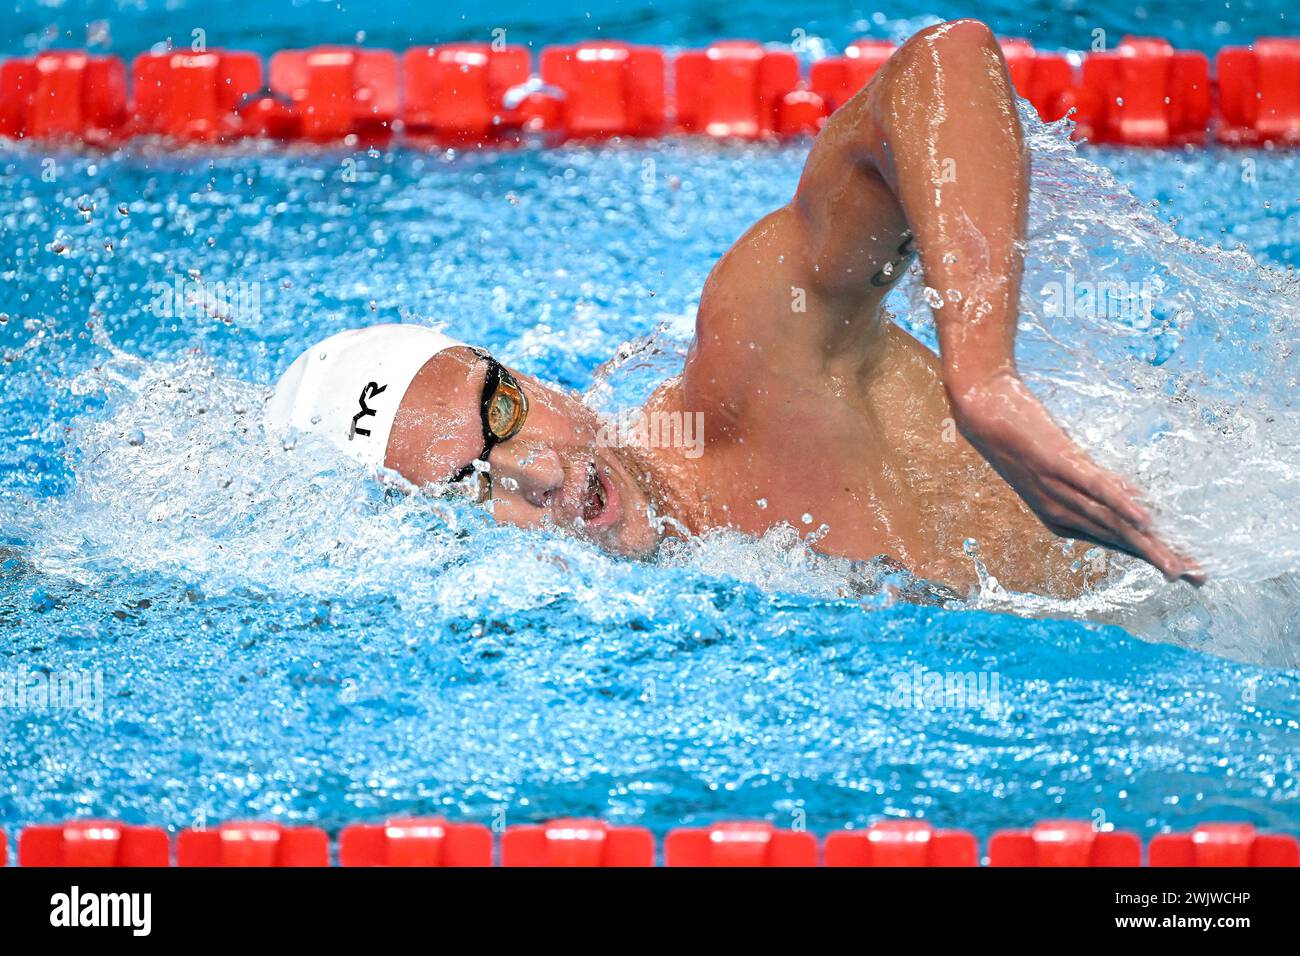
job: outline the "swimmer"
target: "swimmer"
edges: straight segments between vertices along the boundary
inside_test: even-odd
[[[784,522],[809,537],[820,551],[857,560],[886,556],[924,578],[967,590],[977,577],[963,543],[974,538],[987,571],[1009,588],[1051,594],[1075,594],[1095,562],[1080,562],[1057,536],[1087,541],[1146,560],[1171,580],[1203,581],[1199,567],[1161,541],[1137,487],[1097,465],[1055,422],[1017,373],[1014,350],[1028,202],[1027,158],[1006,65],[993,33],[979,21],[959,20],[921,30],[897,51],[866,87],[830,117],[812,147],[793,200],[755,223],[715,265],[701,293],[693,342],[681,373],[660,385],[638,415],[652,441],[610,441],[610,427],[577,398],[500,364],[488,353],[419,326],[388,325],[342,333],[310,349],[285,373],[267,410],[270,425],[321,433],[357,461],[391,470],[418,488],[455,488],[489,504],[496,520],[518,526],[564,528],[619,554],[648,557],[664,537],[727,528],[758,536]],[[919,255],[941,346],[937,356],[891,320],[881,307],[886,294]]]

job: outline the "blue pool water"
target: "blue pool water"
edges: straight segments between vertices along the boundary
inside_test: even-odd
[[[987,831],[1055,815],[1150,830],[1225,818],[1300,831],[1296,741],[1300,726],[1300,413],[1300,288],[1300,157],[1293,153],[1084,151],[1035,125],[1035,192],[1020,358],[1035,388],[1103,461],[1133,473],[1150,488],[1164,528],[1203,558],[1213,580],[1202,592],[1167,585],[1130,563],[1080,600],[1052,603],[997,587],[947,605],[891,601],[879,570],[818,558],[792,535],[706,537],[647,564],[617,560],[577,542],[493,526],[473,511],[391,497],[347,467],[262,433],[257,415],[272,380],[309,341],[366,321],[438,323],[610,411],[632,404],[681,359],[700,285],[715,259],[753,219],[789,198],[807,146],[736,146],[683,141],[481,154],[262,148],[98,154],[0,148],[0,679],[97,674],[103,694],[80,707],[0,706],[0,826],[94,814],[177,826],[245,815],[325,824],[429,812],[508,823],[585,813],[656,827],[744,816],[826,830],[900,814]],[[1066,277],[1156,282],[1153,316],[1122,320],[1050,315],[1041,290]],[[350,30],[363,13],[290,4],[254,45],[270,49]],[[607,22],[642,24],[634,38],[682,39],[737,31],[702,16],[649,26],[643,8],[609,4]],[[161,314],[160,288],[243,288],[244,296]],[[955,703],[918,693],[932,676],[984,681],[985,695]],[[930,341],[920,284],[912,279],[892,303],[899,320]],[[107,15],[140,48],[145,21],[113,5]],[[582,15],[570,14],[546,39],[584,35]],[[850,15],[827,3],[817,13],[851,36]],[[19,3],[21,29],[59,16]],[[370,41],[401,45],[381,21]],[[227,13],[240,40],[255,27]]]

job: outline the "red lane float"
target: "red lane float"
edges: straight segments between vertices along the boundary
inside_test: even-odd
[[[4,830],[0,829],[0,866],[4,866],[7,865],[8,850],[7,839]]]
[[[25,827],[19,835],[18,864],[25,867],[165,867],[170,865],[170,840],[162,828],[126,826],[110,821],[72,821],[58,825]]]
[[[824,861],[827,867],[972,867],[978,865],[978,845],[974,834],[959,830],[937,830],[927,822],[910,820],[881,821],[864,831],[842,831],[829,834],[825,842]]]
[[[389,820],[386,824],[347,826],[339,835],[339,865],[381,867],[487,867],[493,863],[493,836],[482,824],[456,824],[437,817]],[[654,866],[654,837],[645,827],[617,826],[593,819],[558,819],[545,824],[511,826],[502,837],[503,866]],[[50,826],[29,826],[18,833],[18,863],[23,866],[169,866],[170,840],[162,828],[123,825],[115,822],[78,820]],[[329,838],[322,829],[255,822],[231,822],[214,829],[181,831],[176,842],[176,865],[188,867],[230,867],[329,866]],[[890,819],[862,831],[840,831],[827,836],[823,863],[833,867],[961,867],[978,865],[977,838],[964,830],[937,830],[925,821]],[[817,837],[809,832],[782,830],[767,822],[730,822],[705,827],[670,830],[664,845],[667,866],[814,866],[818,863]],[[1028,829],[996,831],[989,843],[989,861],[992,866],[1093,867],[1141,865],[1141,842],[1134,833],[1095,830],[1084,821],[1047,821]],[[1258,832],[1251,824],[1203,824],[1190,833],[1156,835],[1150,842],[1148,864],[1160,867],[1300,867],[1300,840],[1290,835]],[[0,866],[7,863],[6,835],[0,829]]]
[[[254,53],[214,50],[202,53],[178,52],[139,55],[133,62],[133,132],[161,135],[184,141],[223,141],[241,136],[245,131],[239,112],[246,99],[259,92],[263,86],[261,61]]]
[[[1211,113],[1211,91],[1208,60],[1203,53],[1176,50],[1164,39],[1125,37],[1116,50],[1089,54],[1083,61],[1081,88],[1086,98],[1074,104],[1080,109],[1076,120],[1079,134],[1097,142],[1160,146],[1203,142]]]
[[[346,867],[488,867],[492,865],[493,849],[492,835],[488,827],[478,824],[452,824],[441,818],[393,819],[381,825],[353,825],[342,829],[339,842],[339,863]]]
[[[9,59],[0,66],[0,135],[12,138],[61,140],[79,139],[92,144],[106,144],[124,130],[128,118],[125,67],[118,57],[92,56],[82,52],[43,52],[33,58]]]
[[[812,62],[806,81],[793,51],[736,39],[673,57],[674,95],[668,98],[667,56],[661,49],[603,40],[544,49],[535,75],[527,48],[466,44],[411,48],[398,60],[393,52],[334,46],[277,52],[270,60],[268,90],[260,59],[253,53],[216,50],[143,54],[132,65],[134,96],[128,105],[125,67],[119,58],[76,51],[50,52],[0,63],[0,136],[106,144],[137,133],[166,136],[179,141],[223,141],[242,136],[327,141],[388,138],[398,121],[412,139],[475,144],[518,141],[520,130],[544,131],[571,139],[658,135],[665,131],[749,139],[817,133],[829,114],[864,86],[895,50],[891,42],[865,39],[851,44],[843,54]],[[1080,55],[1039,52],[1022,39],[1000,40],[1014,87],[1050,122],[1075,109],[1076,135],[1098,142],[1158,146],[1202,142],[1210,125],[1220,142],[1300,144],[1300,38],[1264,38],[1247,48],[1226,48],[1217,54],[1215,80],[1203,53],[1176,50],[1164,39],[1126,37],[1117,49]]]
[[[418,137],[427,135],[441,142],[489,142],[507,133],[505,96],[510,89],[526,82],[532,72],[529,50],[520,46],[507,46],[497,50],[486,44],[465,43],[431,47],[416,47],[405,51],[402,60],[402,77],[404,96],[401,117],[406,131]]]
[[[704,828],[686,828],[669,831],[665,841],[665,864],[670,867],[808,867],[817,865],[817,841],[813,834],[801,831],[781,830],[767,822],[727,822]]]
[[[1073,104],[1066,99],[1065,95],[1075,83],[1075,68],[1066,55],[1038,52],[1026,40],[1007,39],[999,42],[1007,63],[1009,76],[1019,95],[1030,101],[1043,120],[1050,122],[1062,119]]]
[[[863,39],[850,44],[843,55],[826,57],[811,64],[809,78],[809,84],[812,91],[822,98],[829,114],[841,106],[866,85],[893,53],[897,46],[888,41]]]
[[[367,139],[384,137],[392,132],[392,124],[397,117],[399,93],[397,58],[391,51],[327,46],[306,50],[281,51],[272,56],[269,70],[271,92],[289,100],[302,137],[313,140],[331,140],[354,136]]]
[[[520,825],[507,828],[502,840],[502,865],[508,867],[649,867],[654,865],[654,839],[649,829],[635,826],[611,826],[599,820],[585,819],[560,819],[541,825]]]
[[[1300,867],[1300,843],[1292,836],[1259,833],[1251,824],[1204,824],[1185,834],[1163,834],[1153,837],[1149,844],[1148,864],[1155,867]]]
[[[181,831],[177,839],[177,865],[184,867],[323,867],[329,865],[329,840],[324,830],[314,827],[288,827],[273,823],[243,822],[230,822],[213,829]]]
[[[1295,145],[1300,142],[1300,38],[1262,38],[1249,48],[1230,47],[1219,51],[1216,60],[1219,94],[1220,121],[1216,133],[1221,142],[1237,144],[1279,143]]]
[[[683,132],[713,136],[751,139],[779,134],[784,130],[797,133],[806,122],[810,104],[819,118],[827,113],[818,95],[801,86],[799,62],[789,50],[769,50],[754,41],[732,40],[715,43],[705,50],[680,52],[675,61],[676,127]]]
[[[614,136],[657,136],[665,129],[667,110],[665,56],[658,48],[603,41],[547,48],[541,54],[541,82],[559,89],[563,96],[559,110],[559,126],[568,138],[600,138]]]
[[[1096,831],[1090,823],[1081,821],[1050,821],[1039,823],[1029,830],[1005,830],[994,833],[989,843],[989,862],[991,866],[1046,867],[1134,867],[1141,865],[1141,842],[1135,834],[1121,831]]]

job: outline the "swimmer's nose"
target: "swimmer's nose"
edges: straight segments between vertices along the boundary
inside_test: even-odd
[[[537,508],[546,508],[550,503],[552,498],[564,485],[566,475],[560,456],[551,448],[517,440],[504,443],[496,448],[491,457],[495,480],[503,476],[513,479],[514,491]]]

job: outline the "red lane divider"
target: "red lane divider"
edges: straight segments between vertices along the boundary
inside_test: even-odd
[[[775,135],[786,129],[795,130],[800,105],[806,101],[800,81],[800,65],[793,52],[768,50],[755,41],[733,40],[715,43],[706,50],[683,51],[675,59],[676,126],[682,132],[722,137],[753,138]],[[816,111],[820,115],[826,111],[819,105]]]
[[[1125,37],[1117,50],[1090,54],[1082,63],[1082,89],[1092,97],[1078,100],[1080,134],[1100,142],[1158,146],[1203,142],[1211,114],[1211,91],[1208,59],[1201,53],[1176,50],[1164,39]]]
[[[74,821],[60,825],[27,827],[19,833],[18,862],[23,867],[166,867],[170,865],[170,842],[165,830],[155,827],[133,827],[106,821]]]
[[[838,108],[865,86],[890,57],[897,47],[889,41],[863,39],[851,44],[842,56],[831,56],[814,62],[810,68],[810,87],[825,103],[828,114]]]
[[[831,867],[972,867],[978,865],[978,845],[974,834],[959,830],[937,830],[925,821],[897,820],[877,823],[865,831],[841,831],[828,835],[825,844],[825,865]]]
[[[141,54],[133,62],[133,131],[139,134],[165,135],[178,140],[220,141],[238,137],[246,132],[239,110],[247,99],[263,89],[261,60],[253,53],[214,50],[206,53]]]
[[[665,840],[665,862],[667,866],[712,867],[800,867],[815,866],[817,862],[817,841],[814,835],[807,832],[776,829],[770,822],[727,822],[704,828],[684,828],[669,832]]]
[[[541,81],[556,88],[561,95],[553,122],[565,135],[574,138],[600,138],[612,136],[652,137],[663,133],[666,122],[666,70],[664,53],[657,48],[612,42],[594,42],[571,46],[549,47],[541,53]]]
[[[864,86],[894,51],[891,42],[865,39],[851,44],[843,54],[812,62],[806,77],[792,50],[740,39],[668,55],[660,48],[597,40],[541,50],[536,76],[528,48],[474,44],[414,47],[399,57],[390,51],[331,46],[274,53],[265,74],[257,54],[221,50],[140,55],[132,64],[133,97],[128,101],[125,66],[118,57],[52,51],[0,63],[0,137],[109,144],[132,135],[159,135],[178,141],[223,141],[246,136],[319,141],[387,139],[399,131],[418,141],[479,144],[517,141],[522,130],[546,132],[556,139],[658,136],[666,131],[750,139],[815,133],[831,113]],[[1023,39],[1001,40],[1013,84],[1049,122],[1074,109],[1077,135],[1097,142],[1160,146],[1203,142],[1209,130],[1221,142],[1300,144],[1300,38],[1261,38],[1250,47],[1221,49],[1212,76],[1206,55],[1175,49],[1164,39],[1126,37],[1116,50],[1075,54],[1039,52]]]
[[[502,840],[502,865],[508,867],[649,867],[654,865],[655,845],[651,831],[645,827],[625,826],[611,826],[599,820],[581,819],[561,819],[542,825],[520,825],[507,828]]]
[[[496,51],[489,44],[453,44],[439,47],[415,47],[407,50],[402,57],[402,80],[405,97],[400,114],[407,133],[420,137],[427,136],[442,142],[484,142],[501,138],[506,132],[504,99],[509,90],[526,82],[531,73],[531,57],[526,47],[508,46]]]
[[[0,136],[55,140],[79,139],[92,144],[106,144],[121,132],[127,121],[125,64],[117,57],[88,55],[82,51],[42,53],[33,58],[9,59],[0,66]]]
[[[395,819],[381,825],[354,825],[344,828],[340,834],[339,847],[339,864],[346,867],[486,867],[492,866],[493,848],[492,834],[487,827],[479,824],[452,824],[441,818]]]
[[[1293,837],[1277,834],[1260,834],[1249,824],[1205,824],[1188,834],[1161,834],[1152,838],[1148,849],[1149,865],[1155,867],[1272,867],[1300,867],[1300,843]]]
[[[1001,40],[1001,45],[1008,67],[1008,73],[1019,94],[1031,102],[1044,121],[1052,122],[1064,117],[1072,105],[1067,95],[1075,83],[1075,67],[1065,54],[1037,52],[1027,41],[1016,39]]]
[[[0,866],[4,866],[7,865],[8,850],[7,839],[4,829],[0,829]]]
[[[1221,121],[1216,133],[1222,142],[1252,144],[1267,142],[1300,144],[1300,38],[1267,38],[1258,40],[1252,48],[1226,48],[1218,52],[1216,62],[1219,90],[1219,112]]]
[[[1141,843],[1136,834],[1119,831],[1096,831],[1090,823],[1081,821],[1050,821],[1037,824],[1030,830],[1006,830],[993,833],[989,846],[989,861],[991,866],[1060,867],[1133,867],[1141,865]]]
[[[323,867],[329,865],[329,840],[324,830],[313,827],[288,827],[273,823],[231,822],[210,830],[182,830],[177,839],[177,865],[184,867]]]
[[[339,833],[339,864],[351,867],[484,867],[493,865],[493,833],[483,824],[461,824],[434,817],[393,819],[383,824],[348,825]],[[505,830],[501,842],[501,866],[642,867],[655,865],[655,839],[646,827],[610,825],[597,819],[559,819],[543,824],[514,825]],[[23,866],[168,866],[171,842],[162,828],[128,826],[114,822],[77,820],[55,825],[25,827],[18,835],[18,863]],[[211,830],[181,830],[176,841],[176,865],[187,867],[322,867],[330,864],[329,838],[323,829],[262,822],[229,822]],[[923,820],[888,820],[861,831],[837,831],[826,836],[823,864],[832,867],[966,867],[979,865],[976,836],[965,830],[940,830]],[[818,865],[818,839],[813,833],[780,829],[768,822],[742,822],[670,830],[663,843],[666,866],[802,867]],[[1067,867],[1121,867],[1141,865],[1142,842],[1134,832],[1097,831],[1086,821],[1043,821],[1030,828],[995,831],[988,844],[990,866]],[[1149,844],[1149,866],[1300,866],[1300,841],[1293,835],[1259,832],[1251,824],[1204,824],[1187,833],[1153,835]],[[0,829],[0,866],[7,862],[5,834]]]
[[[391,134],[393,121],[397,118],[399,93],[397,57],[391,51],[322,46],[307,50],[280,51],[272,56],[269,70],[271,91],[290,101],[302,137],[311,140],[337,139],[353,135],[367,139],[381,138]]]

